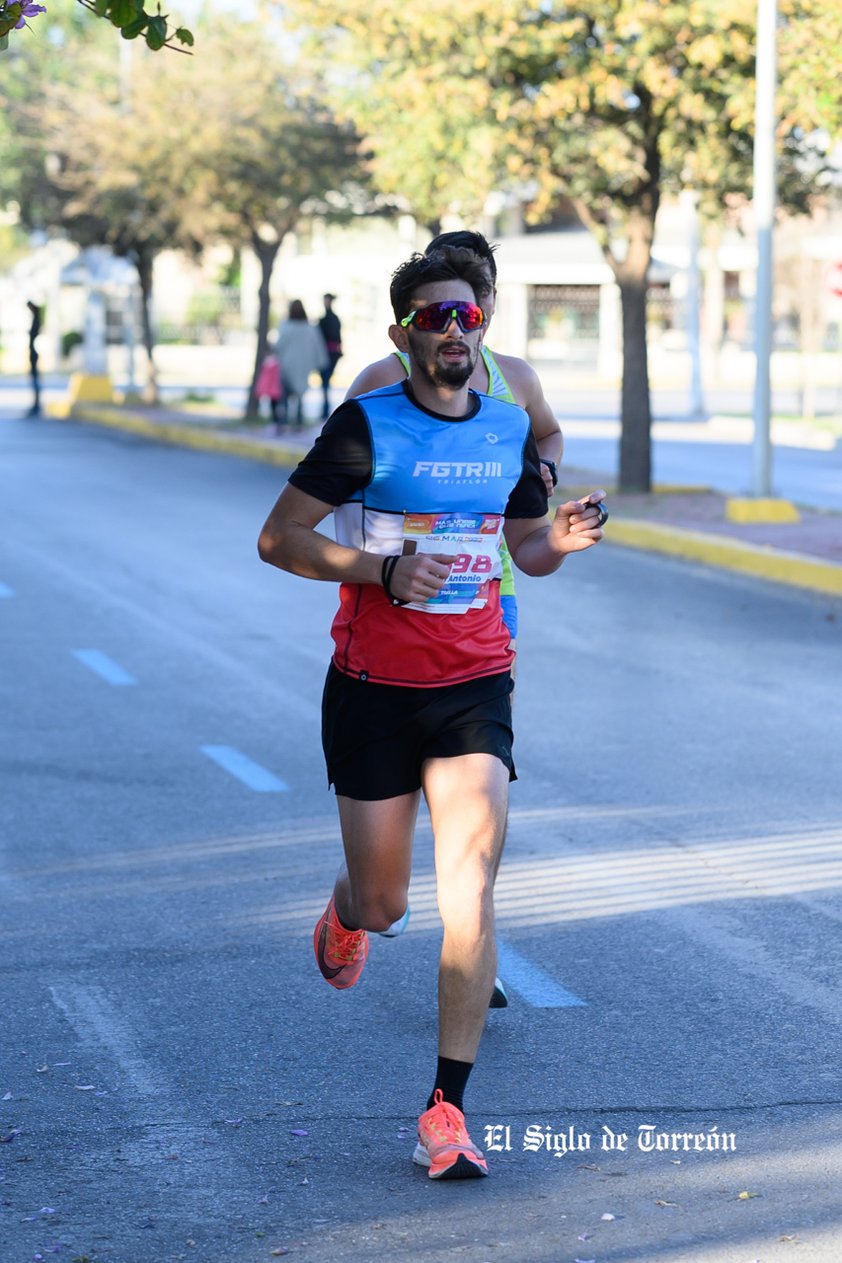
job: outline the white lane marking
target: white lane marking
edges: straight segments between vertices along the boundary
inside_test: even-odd
[[[94,649],[92,650],[76,650],[72,651],[75,658],[81,662],[107,682],[113,685],[132,685],[137,683],[136,679],[127,672],[117,663],[101,651]]]
[[[59,987],[53,986],[49,988],[53,1001],[69,1021],[83,1041],[105,1047],[111,1054],[137,1094],[146,1097],[158,1095],[161,1089],[154,1075],[135,1046],[135,1039],[127,1024],[101,988],[76,984],[66,980]]]
[[[200,747],[202,753],[215,762],[226,771],[253,790],[260,792],[282,792],[288,790],[288,785],[269,771],[234,748],[222,745],[209,745]]]
[[[145,1059],[130,1015],[98,985],[79,983],[68,977],[56,977],[49,990],[53,1002],[71,1025],[85,1051],[78,1059],[78,1075],[108,1093],[116,1090],[128,1113],[127,1126],[119,1141],[119,1157],[133,1173],[131,1187],[145,1191],[167,1189],[166,1203],[190,1219],[216,1221],[225,1198],[236,1195],[239,1202],[247,1197],[241,1166],[234,1164],[227,1146],[214,1138],[203,1118],[207,1108],[195,1087],[191,1098],[184,1090],[174,1091],[163,1069]],[[143,1014],[137,1009],[148,1043],[160,1052],[161,1047]],[[114,1070],[102,1056],[105,1050],[124,1083],[113,1084]],[[121,998],[125,1000],[126,990],[121,985]]]
[[[45,555],[38,549],[16,540],[17,553],[29,557],[33,565],[43,568],[57,577],[74,597],[81,591],[93,594],[109,606],[129,614],[136,625],[145,627],[155,633],[170,651],[179,649],[188,654],[192,660],[199,658],[216,669],[236,678],[251,690],[259,690],[261,701],[274,703],[275,711],[304,724],[309,724],[318,738],[321,710],[319,698],[300,697],[294,690],[267,679],[261,663],[253,666],[232,651],[218,650],[209,645],[206,638],[183,630],[167,618],[150,613],[140,602],[116,594],[109,583],[97,580],[80,569],[65,564],[54,557]],[[324,661],[329,658],[329,646],[326,650]]]
[[[565,988],[541,968],[533,963],[510,946],[498,938],[498,972],[506,987],[512,986],[531,1007],[542,1008],[575,1007],[586,1006],[587,1002]]]
[[[0,598],[11,598],[14,594],[14,590],[10,587],[1,581],[0,582]]]

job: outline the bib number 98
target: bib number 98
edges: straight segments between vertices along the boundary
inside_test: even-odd
[[[480,555],[475,556],[469,553],[459,553],[451,566],[451,574],[464,574],[468,573],[481,575],[491,573],[493,566],[492,557]]]

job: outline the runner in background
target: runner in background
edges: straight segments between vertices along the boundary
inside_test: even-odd
[[[542,463],[542,472],[549,497],[558,482],[557,471],[563,456],[563,434],[546,398],[535,370],[522,358],[494,353],[483,343],[481,354],[470,383],[470,387],[481,393],[516,403],[527,411]],[[485,339],[495,310],[497,270],[494,254],[496,248],[481,233],[464,230],[441,234],[433,239],[424,251],[428,255],[444,246],[468,249],[476,253],[487,267],[488,284],[477,297],[486,314]],[[353,381],[346,394],[349,398],[402,380],[409,372],[408,358],[399,349],[363,369]]]

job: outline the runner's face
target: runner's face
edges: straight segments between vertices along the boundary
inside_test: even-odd
[[[412,365],[412,372],[418,372],[434,386],[456,388],[463,386],[469,381],[476,365],[484,329],[464,333],[455,319],[442,333],[421,332],[413,324],[407,327],[408,352]],[[455,280],[431,283],[413,295],[411,309],[417,309],[432,303],[450,300],[476,302],[474,292],[466,282]]]

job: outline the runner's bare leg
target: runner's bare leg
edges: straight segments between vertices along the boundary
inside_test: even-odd
[[[504,840],[509,779],[508,769],[494,755],[475,753],[457,757],[429,759],[423,767],[423,787],[430,811],[434,831],[438,905],[444,926],[439,975],[439,1055],[464,1062],[474,1062],[486,1019],[488,1006],[494,983],[497,964],[493,896],[494,879]]]
[[[360,928],[376,932],[387,928],[402,916],[406,908],[411,871],[412,845],[420,794],[416,792],[378,801],[363,801],[337,795],[346,861],[337,878],[334,891],[337,912],[341,921],[350,928]]]

